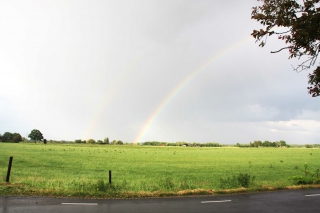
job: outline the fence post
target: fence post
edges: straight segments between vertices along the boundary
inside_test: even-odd
[[[109,184],[111,184],[112,177],[111,174],[111,170],[109,170]]]
[[[9,182],[11,170],[13,157],[11,156],[9,160],[8,169],[6,178],[6,182]]]

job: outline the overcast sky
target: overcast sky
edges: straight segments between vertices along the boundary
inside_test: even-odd
[[[253,29],[260,29],[260,24],[251,19],[251,8],[261,3],[255,0],[234,1],[214,0],[59,0],[52,1],[31,0],[0,1],[0,72],[1,76],[0,103],[0,134],[7,132],[17,132],[26,137],[34,129],[39,129],[47,140],[103,139],[107,137],[128,142],[160,141],[173,142],[179,141],[192,142],[218,142],[222,144],[248,143],[255,140],[274,141],[284,140],[291,144],[320,143],[320,98],[312,98],[307,92],[307,72],[295,73],[291,67],[299,62],[288,59],[288,51],[270,55],[270,50],[276,50],[285,45],[276,39],[269,39],[266,48],[259,48],[250,34]]]

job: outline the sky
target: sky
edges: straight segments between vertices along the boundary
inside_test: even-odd
[[[221,144],[249,143],[255,140],[274,141],[284,140],[289,144],[312,144],[320,142],[320,98],[312,98],[307,91],[307,71],[296,73],[292,67],[300,63],[296,60],[288,60],[289,53],[285,51],[275,54],[269,53],[285,45],[275,38],[269,38],[265,47],[261,49],[250,35],[254,29],[260,29],[262,25],[251,19],[251,8],[262,3],[255,0],[236,1],[214,0],[60,0],[51,1],[31,0],[0,0],[0,72],[1,76],[0,103],[0,134],[7,132],[19,132],[24,138],[34,129],[39,129],[47,140],[65,140],[88,139],[103,140],[106,136],[111,140],[121,140],[128,143],[149,141],[180,142],[217,142]]]

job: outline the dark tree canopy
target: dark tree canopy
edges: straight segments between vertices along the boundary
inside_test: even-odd
[[[12,141],[15,142],[21,142],[22,140],[22,138],[20,134],[18,133],[13,133],[13,136]]]
[[[18,133],[14,133],[6,132],[1,136],[0,134],[0,141],[7,142],[21,142],[22,140],[22,138],[20,134]]]
[[[2,136],[2,141],[7,142],[11,142],[13,139],[13,134],[9,132],[5,132]]]
[[[262,6],[253,7],[251,18],[261,23],[264,27],[264,29],[257,30],[253,30],[252,36],[259,42],[259,46],[263,47],[266,43],[268,36],[277,35],[279,39],[283,40],[286,46],[283,47],[271,53],[276,53],[286,49],[289,51],[289,58],[294,58],[303,59],[303,62],[294,69],[299,72],[303,70],[308,69],[315,65],[320,49],[320,0],[303,0],[299,1],[295,0],[257,0],[263,2]],[[310,86],[308,88],[310,94],[315,97],[320,95],[320,67],[318,66],[312,73],[308,75],[308,82]]]
[[[42,134],[39,130],[35,129],[33,130],[32,130],[30,134],[28,136],[29,138],[35,141],[41,141],[43,139],[43,135]]]

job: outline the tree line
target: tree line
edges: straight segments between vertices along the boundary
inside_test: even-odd
[[[261,142],[263,141],[258,140],[257,141],[251,142],[248,143],[250,144],[243,144],[237,143],[236,146],[239,147],[287,147],[286,141],[282,140],[273,142],[267,141]]]
[[[0,142],[13,142],[18,143],[22,141],[26,141],[28,140],[20,135],[22,134],[17,133],[5,132],[2,136],[0,133]],[[43,135],[39,130],[35,129],[34,128],[28,136],[30,139],[36,142],[37,141],[44,141],[42,142],[46,143],[46,139],[43,138]]]
[[[108,137],[106,137],[103,141],[101,140],[97,140],[97,141],[93,139],[84,140],[78,139],[73,142],[76,143],[80,143],[85,144],[83,143],[90,144],[107,144],[120,145],[127,144],[120,140],[116,140],[110,141]]]
[[[220,147],[223,145],[219,145],[221,144],[215,142],[201,143],[191,142],[193,143],[181,142],[164,142],[152,141],[148,141],[150,142],[146,142],[142,143],[142,145],[147,146],[182,146],[199,147]]]
[[[0,133],[0,141],[3,142],[13,142],[18,143],[22,141],[23,141],[23,139],[19,133],[17,133],[5,132],[5,133],[1,135]]]

